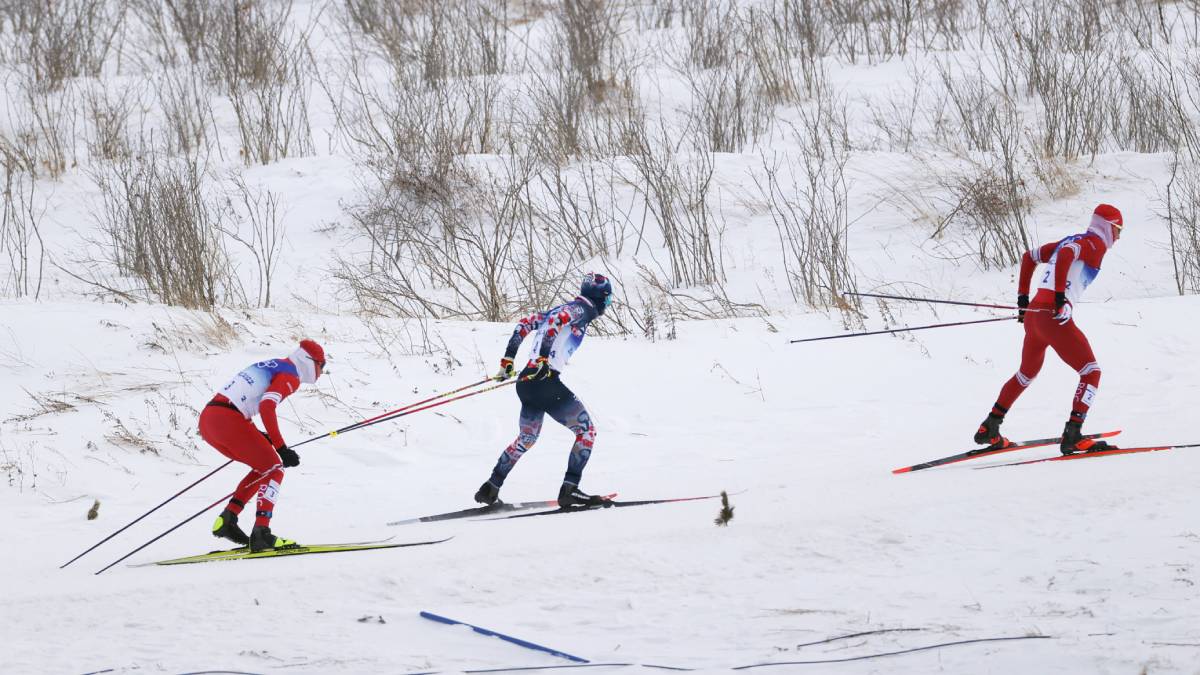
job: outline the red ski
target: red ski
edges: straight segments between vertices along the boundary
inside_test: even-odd
[[[906,467],[894,469],[892,474],[898,474],[916,471],[925,469],[993,455],[1008,452],[1057,444],[1061,442],[1061,437],[1056,437],[1012,443],[1005,447],[993,449],[985,448],[975,449]],[[1085,438],[1093,439],[1108,438],[1118,435],[1121,431],[1117,430],[1108,432],[1086,435]]]
[[[1009,466],[1015,466],[1052,461],[1061,461],[1117,455],[1159,451],[1173,449],[1183,448],[1200,447],[1200,443],[1186,444],[1138,447],[1134,448],[1117,448],[1087,452],[1014,462],[979,468],[995,468]]]

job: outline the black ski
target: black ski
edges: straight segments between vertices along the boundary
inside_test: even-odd
[[[538,516],[603,510],[609,508],[619,508],[693,501],[715,499],[721,498],[719,494],[715,495],[679,498],[624,501],[608,500],[601,504],[592,506],[583,506],[561,507],[550,510],[514,514],[492,518],[488,518],[484,520],[492,520],[533,517]]]
[[[557,500],[550,500],[508,503],[499,501],[493,504],[419,517],[406,519],[387,523],[388,526],[396,526],[409,524],[441,521],[467,518],[516,511],[525,511],[533,509],[557,507]]]

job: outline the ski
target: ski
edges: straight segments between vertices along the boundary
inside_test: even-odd
[[[993,455],[1008,452],[1056,444],[1061,441],[1061,437],[1055,437],[1012,443],[1005,447],[993,449],[981,448],[971,450],[906,467],[899,468],[892,470],[893,475],[917,471],[930,468]],[[1085,438],[1096,439],[1113,437],[1119,434],[1120,430],[1086,435]]]
[[[1200,442],[1191,444],[1186,444],[1138,447],[1134,448],[1116,448],[1087,452],[1083,452],[1065,455],[1014,462],[978,468],[994,468],[1023,465],[1053,461],[1063,461],[1097,457],[1160,451],[1174,449],[1200,447]]]
[[[133,566],[160,565],[174,565],[234,560],[269,558],[313,554],[385,549],[431,545],[448,541],[453,537],[449,537],[444,539],[401,543],[386,543],[386,541],[373,543],[312,545],[301,545],[267,550],[252,554],[248,547],[244,547],[149,563]]]
[[[625,501],[619,501],[609,498],[603,504],[592,506],[583,506],[561,507],[550,510],[527,513],[520,513],[484,519],[487,520],[494,520],[531,517],[556,514],[573,513],[588,511],[596,511],[611,508],[619,508],[693,501],[716,499],[720,498],[720,494],[703,496],[678,498]]]
[[[397,526],[410,524],[468,518],[479,516],[516,511],[522,511],[540,508],[557,507],[557,500],[550,500],[509,503],[499,501],[494,504],[425,516],[400,520],[387,523],[388,526]]]

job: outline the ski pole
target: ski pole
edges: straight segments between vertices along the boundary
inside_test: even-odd
[[[94,573],[94,575],[98,575],[132,556],[157,541],[203,514],[212,508],[220,504],[233,496],[237,492],[232,492],[209,505],[167,530],[141,545],[120,558]],[[270,474],[271,468],[264,472],[250,484],[251,486],[260,482]]]
[[[959,301],[879,294],[870,293],[848,292],[843,292],[842,295],[850,296],[897,300],[942,304],[983,308],[990,308],[1012,310],[1021,310],[1018,306]],[[1044,311],[1051,311],[1045,308],[1033,309],[1027,308],[1023,311],[1031,312]]]
[[[229,460],[212,471],[168,498],[156,506],[135,519],[60,566],[61,570],[123,532],[178,497],[232,463],[234,460]],[[376,420],[444,397],[453,395],[491,381],[491,377],[451,391],[443,393],[421,401],[393,410],[381,414],[328,433],[305,440],[292,446],[293,448],[326,437],[332,437]]]
[[[1011,321],[1016,317],[1001,317],[987,319],[959,322],[935,324],[931,325],[855,333],[800,339],[790,340],[788,344],[836,339],[857,337],[932,329],[1002,321]]]
[[[454,390],[435,395],[427,399],[404,406],[329,432],[305,440],[289,447],[295,448],[326,437],[335,437],[340,434],[365,426],[397,413],[443,398],[451,396],[486,383],[492,381],[490,377]]]
[[[507,386],[529,378],[528,376],[493,385],[422,407],[412,408],[448,396],[457,392],[448,392],[385,414],[390,416],[379,416],[346,428],[342,432],[358,429],[412,414]],[[236,492],[231,492],[179,523],[162,533],[95,573],[97,575],[120,563],[140,551],[233,496]],[[492,380],[489,379],[455,390],[459,392]],[[269,470],[250,484],[259,483],[269,472]],[[309,440],[315,440],[326,436],[337,435],[338,432],[332,432]]]
[[[143,514],[98,542],[62,565],[61,564],[60,569],[64,568],[118,535],[145,518],[160,508],[181,495],[224,468],[231,464],[234,460],[229,460],[212,471],[181,490]]]
[[[350,430],[356,430],[379,423],[391,421],[398,418],[444,405],[456,401],[511,385],[529,378],[525,377],[500,383],[471,392],[464,394],[422,407],[409,410],[405,410],[389,417],[381,418],[377,418],[373,420],[354,427]]]

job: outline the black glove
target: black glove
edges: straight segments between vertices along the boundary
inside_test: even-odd
[[[1065,292],[1055,292],[1055,303],[1056,311],[1061,311],[1063,307],[1067,302],[1067,297]]]
[[[1018,295],[1017,303],[1019,310],[1017,319],[1019,323],[1023,323],[1025,318],[1025,309],[1030,305],[1029,297],[1026,293]]]
[[[549,362],[547,357],[543,356],[539,356],[535,362],[536,370],[528,376],[528,380],[533,381],[549,378],[552,373]]]
[[[298,454],[287,446],[285,444],[276,450],[284,467],[294,467],[300,465],[300,459]]]

